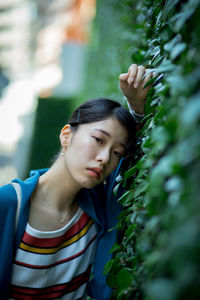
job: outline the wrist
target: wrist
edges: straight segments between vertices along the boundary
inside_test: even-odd
[[[142,113],[143,112],[138,113],[133,109],[128,101],[127,102],[127,103],[129,110],[131,113],[133,115],[137,117],[142,118],[146,115],[145,114],[144,112]]]
[[[132,109],[136,114],[140,115],[144,115],[145,112],[144,107],[140,106],[139,107],[136,105],[132,105],[128,100],[129,108]]]

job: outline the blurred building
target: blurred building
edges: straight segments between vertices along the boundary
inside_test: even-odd
[[[30,69],[31,57],[31,46],[31,32],[30,28],[32,20],[34,17],[34,12],[32,3],[28,1],[20,0],[1,0],[0,3],[0,63],[1,67],[5,70],[9,77],[13,79],[17,75],[23,74]]]
[[[52,95],[60,97],[73,96],[77,94],[80,90],[82,85],[84,68],[85,46],[88,40],[89,32],[89,25],[91,20],[95,14],[95,0],[0,0],[0,117],[0,185],[6,182],[16,176],[23,177],[26,166],[29,150],[30,142],[33,130],[34,116],[38,96],[43,97],[47,97]]]

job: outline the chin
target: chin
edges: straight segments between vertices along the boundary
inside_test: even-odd
[[[102,180],[94,180],[96,181],[90,180],[86,180],[88,181],[82,182],[82,185],[81,183],[82,188],[90,189],[94,187],[102,182]]]
[[[102,182],[103,182],[103,178],[99,179],[97,179],[87,176],[85,176],[85,174],[82,176],[80,176],[76,178],[75,179],[78,184],[82,188],[90,189],[96,186]]]
[[[96,182],[98,183],[86,183],[82,184],[82,188],[90,189],[94,187],[100,183],[101,182]]]

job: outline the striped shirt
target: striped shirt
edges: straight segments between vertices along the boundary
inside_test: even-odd
[[[23,237],[16,254],[11,281],[10,299],[18,299],[22,300],[37,299],[63,299],[68,300],[85,299],[87,290],[91,267],[93,261],[96,245],[96,228],[93,220],[80,208],[69,223],[59,230],[48,232],[40,231],[32,228],[28,223]]]

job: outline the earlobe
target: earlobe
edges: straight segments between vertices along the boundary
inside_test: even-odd
[[[71,134],[71,129],[69,124],[66,124],[62,129],[60,134],[60,138],[61,146],[66,148],[68,145],[70,140]]]

